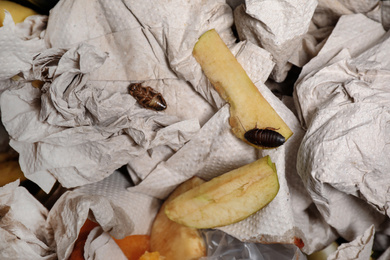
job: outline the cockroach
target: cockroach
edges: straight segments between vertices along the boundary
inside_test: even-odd
[[[261,129],[255,128],[245,132],[244,136],[247,141],[255,145],[262,146],[268,148],[273,148],[277,147],[281,145],[285,142],[285,137],[279,133],[274,130],[277,130],[273,128],[269,128]]]
[[[156,91],[152,88],[147,86],[142,86],[142,84],[140,83],[134,83],[129,86],[129,94],[131,95],[136,99],[139,104],[145,108],[154,110],[159,111],[161,111],[167,108],[167,106],[166,102],[161,93],[160,93]]]
[[[277,129],[270,127],[268,127],[264,129],[260,129],[256,127],[250,130],[246,131],[246,130],[242,124],[240,119],[238,118],[241,125],[246,132],[245,131],[244,137],[247,141],[255,145],[260,146],[267,148],[275,148],[281,145],[285,142],[285,137],[279,133],[274,130],[278,130]]]

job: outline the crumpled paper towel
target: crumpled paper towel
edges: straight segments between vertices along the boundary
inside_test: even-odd
[[[329,0],[318,0],[318,5],[313,16],[312,22],[317,26],[321,28],[329,26],[334,26],[338,20],[341,16],[359,13],[362,14],[371,19],[378,22],[381,22],[381,0],[363,0],[358,2],[349,0],[339,0],[335,1]]]
[[[28,74],[31,67],[32,60],[34,55],[45,48],[44,42],[40,34],[46,25],[47,16],[43,16],[39,15],[28,17],[25,22],[15,25],[9,12],[5,10],[5,15],[2,28],[0,26],[0,41],[1,45],[0,58],[2,65],[0,71],[0,80],[7,80],[19,73]]]
[[[101,180],[121,165],[146,152],[152,153],[152,148],[167,144],[171,149],[176,150],[199,129],[198,118],[204,121],[212,115],[210,105],[206,106],[199,110],[199,114],[191,114],[191,109],[186,113],[183,121],[179,122],[182,118],[169,117],[159,113],[136,109],[133,99],[126,93],[128,84],[134,81],[144,81],[160,86],[163,91],[171,87],[166,83],[175,80],[181,82],[174,84],[176,92],[180,92],[180,87],[190,82],[195,89],[201,85],[203,89],[195,90],[208,101],[215,99],[213,107],[220,106],[221,100],[215,90],[208,85],[198,83],[206,80],[191,53],[192,47],[201,33],[212,28],[217,28],[228,42],[234,42],[231,29],[232,16],[230,7],[222,1],[211,1],[199,3],[184,3],[172,1],[168,3],[160,3],[161,9],[151,3],[156,14],[145,16],[145,12],[150,13],[149,6],[128,1],[82,3],[78,1],[60,1],[51,12],[44,37],[48,47],[53,47],[36,55],[32,74],[23,77],[30,80],[37,78],[46,82],[42,88],[41,107],[37,106],[40,94],[39,90],[31,90],[31,86],[22,87],[23,82],[13,87],[4,99],[9,102],[1,109],[6,112],[17,103],[24,107],[24,95],[33,97],[26,102],[31,104],[19,117],[17,112],[11,113],[5,124],[13,140],[11,144],[21,155],[21,165],[30,179],[38,183],[46,191],[50,190],[55,180],[59,180],[64,187],[72,187]],[[65,73],[65,69],[74,66],[79,66],[83,63],[92,67]],[[95,20],[94,24],[78,18],[86,13]],[[175,117],[182,106],[176,106],[177,111],[166,112]],[[93,54],[86,45],[95,46],[97,55]],[[172,10],[180,10],[180,15],[172,16]],[[34,127],[41,127],[41,131],[26,127],[27,124]],[[92,55],[100,60],[94,65]],[[80,51],[87,49],[86,55],[80,55]],[[69,158],[59,162],[53,158]],[[155,135],[156,128],[161,130],[159,134]],[[87,171],[95,172],[92,177]],[[37,122],[37,118],[47,120]],[[64,155],[73,153],[70,158]],[[63,61],[58,61],[63,54]],[[63,30],[56,30],[60,26]],[[103,52],[109,55],[104,57]]]
[[[297,78],[294,94],[297,100],[302,100],[302,102],[296,102],[295,108],[297,108],[299,118],[304,128],[307,128],[310,123],[311,118],[317,108],[318,104],[314,104],[317,100],[322,98],[320,94],[316,92],[316,89],[324,89],[322,88],[316,88],[306,87],[307,83],[304,85],[300,82],[306,77],[306,82],[315,80],[313,76],[321,69],[338,56],[342,59],[344,57],[356,56],[366,50],[371,46],[377,43],[383,36],[385,32],[380,24],[369,19],[361,14],[353,14],[351,15],[342,16],[324,45],[321,49],[317,56],[310,60],[310,62],[303,67],[298,79]],[[337,74],[332,76],[337,77]]]
[[[77,1],[60,1],[51,12],[47,29],[46,40],[49,46],[56,47],[68,46],[82,42],[87,42],[110,54],[103,66],[90,76],[91,80],[122,80],[143,81],[153,79],[183,79],[191,83],[192,87],[215,107],[221,104],[219,94],[209,85],[199,83],[207,82],[196,61],[192,56],[192,49],[199,36],[209,29],[216,28],[228,45],[235,42],[231,29],[233,18],[230,7],[223,0],[213,1],[197,1],[185,2],[181,1],[139,2],[114,0],[116,1],[95,1],[88,3]],[[87,12],[89,19],[80,19]],[[64,29],[57,30],[59,26]]]
[[[90,233],[85,243],[84,254],[84,260],[103,260],[110,259],[127,260],[127,258],[113,239],[109,234],[103,231],[101,227],[95,227]]]
[[[140,24],[142,18],[154,18],[158,11],[154,8],[148,10],[144,9],[135,2],[117,1],[92,1],[88,2],[76,1],[59,1],[57,5],[51,10],[45,38],[47,45],[51,47],[64,48],[83,42],[96,46],[103,51],[109,53],[106,61],[101,68],[91,75],[91,79],[98,80],[143,81],[153,79],[160,79],[177,78],[170,69],[166,60],[165,55],[158,43],[146,26]],[[137,17],[136,13],[146,11]],[[89,19],[80,19],[87,15]],[[136,5],[136,7],[126,6],[131,4]],[[58,30],[59,27],[63,29]]]
[[[19,84],[13,79],[18,78],[17,74],[28,75],[31,67],[33,56],[38,52],[46,48],[42,37],[47,21],[47,16],[37,15],[27,17],[23,23],[14,24],[12,17],[8,11],[5,11],[5,15],[3,25],[0,29],[0,42],[2,47],[0,51],[0,60],[2,61],[2,65],[0,68],[0,95],[4,91]]]
[[[133,194],[126,190],[132,185],[130,179],[120,172],[115,172],[101,181],[83,186],[64,193],[58,200],[48,214],[47,223],[51,226],[54,231],[54,238],[57,254],[59,259],[65,259],[72,253],[73,245],[77,238],[80,230],[87,218],[97,222],[103,230],[95,234],[92,234],[89,240],[87,251],[93,260],[93,254],[100,254],[96,243],[103,243],[106,249],[116,245],[111,243],[107,234],[116,238],[120,239],[132,234],[148,234],[150,230],[149,222],[150,224],[158,210],[159,202],[157,199],[141,194]],[[120,256],[121,251],[118,251]]]
[[[100,225],[90,232],[85,247],[85,253],[86,259],[107,259],[107,253],[110,253],[110,259],[125,259],[123,253],[112,238],[120,239],[132,234],[148,234],[150,230],[150,225],[160,204],[157,199],[141,194],[133,194],[126,189],[132,185],[130,178],[119,172],[115,172],[100,182],[82,186],[82,187],[67,191],[59,198],[49,212],[42,204],[38,201],[23,187],[18,187],[19,180],[0,188],[0,259],[31,259],[36,260],[67,259],[71,253],[79,233],[87,218],[96,222]]]
[[[10,144],[20,155],[20,164],[27,178],[31,179],[48,192],[57,179],[65,187],[73,187],[101,180],[129,161],[129,155],[139,155],[157,146],[166,145],[175,151],[199,129],[199,124],[196,118],[182,120],[178,117],[140,108],[128,93],[128,82],[115,82],[111,84],[96,84],[88,79],[89,73],[104,63],[107,54],[86,43],[81,43],[67,50],[53,49],[44,50],[36,54],[31,62],[31,72],[3,93],[1,107],[3,122],[11,138]],[[40,79],[45,83],[41,89],[33,88],[27,80]],[[5,45],[13,45],[12,41],[8,40]]]
[[[248,39],[258,44],[271,52],[274,57],[276,64],[272,78],[278,82],[280,82],[284,80],[292,65],[302,67],[309,61],[318,54],[340,17],[349,14],[360,13],[375,21],[385,24],[389,24],[389,17],[383,7],[387,5],[385,1],[374,0],[376,1],[366,0],[357,2],[348,0],[319,0],[317,1],[300,1],[301,3],[294,1],[293,5],[289,5],[284,1],[273,1],[273,5],[280,5],[277,8],[270,5],[268,1],[246,1],[246,5],[242,5],[235,9],[235,23],[241,39]],[[291,16],[291,12],[296,13],[298,16]]]
[[[43,260],[52,260],[57,259],[55,249],[52,244],[53,240],[51,227],[46,224],[46,218],[48,214],[48,210],[38,201],[23,187],[19,187],[19,179],[0,188],[0,253],[1,259],[20,259]]]
[[[374,225],[371,225],[366,231],[357,237],[352,241],[348,243],[344,243],[339,246],[337,250],[328,256],[327,260],[337,260],[348,259],[365,260],[370,259],[372,252],[372,248],[374,240],[375,230]]]
[[[386,20],[383,14],[383,4],[387,1],[371,0],[354,1],[346,0],[339,0],[335,1],[331,0],[318,0],[318,4],[311,20],[308,31],[303,37],[300,45],[289,59],[289,62],[299,67],[303,67],[308,62],[317,55],[321,49],[337,23],[341,16],[350,14],[359,13],[364,15],[375,21],[384,23]]]
[[[234,13],[235,23],[240,40],[248,40],[262,47],[271,53],[276,64],[271,77],[277,82],[282,82],[286,77],[292,65],[289,61],[293,54],[300,45],[302,39],[308,29],[314,12],[317,5],[317,0],[283,1],[262,1],[246,0],[245,5],[241,5],[235,9]]]
[[[318,55],[304,67],[296,85],[295,97],[301,120],[307,129],[298,153],[298,172],[321,214],[324,218],[341,236],[350,241],[360,235],[373,224],[379,233],[381,223],[388,220],[388,186],[387,175],[389,167],[389,102],[390,94],[388,86],[389,75],[389,33],[385,34],[381,25],[360,14],[353,14],[341,18],[327,42]]]

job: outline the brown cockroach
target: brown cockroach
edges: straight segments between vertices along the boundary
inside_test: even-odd
[[[147,86],[142,86],[142,84],[140,83],[134,83],[129,86],[129,94],[133,96],[137,101],[139,104],[145,108],[154,110],[159,111],[161,111],[167,108],[167,106],[166,102],[163,97],[162,94],[156,91],[152,88]]]
[[[285,137],[279,133],[274,130],[278,130],[277,129],[270,127],[264,128],[266,129],[261,129],[257,128],[257,124],[256,123],[256,127],[250,130],[246,131],[246,130],[242,124],[240,119],[238,118],[241,125],[245,132],[244,137],[247,141],[255,145],[260,146],[267,148],[275,148],[285,143]]]
[[[285,142],[285,137],[279,133],[274,130],[277,130],[273,128],[269,128],[261,129],[255,128],[245,132],[244,136],[247,141],[255,145],[262,146],[268,148],[275,148],[281,145]]]

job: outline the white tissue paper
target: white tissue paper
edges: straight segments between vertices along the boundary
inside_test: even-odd
[[[297,166],[299,174],[324,219],[336,230],[339,235],[351,242],[373,224],[378,232],[381,230],[380,225],[388,220],[388,183],[386,175],[390,166],[388,141],[389,131],[389,102],[390,94],[387,82],[389,78],[389,51],[387,47],[389,43],[389,33],[385,34],[381,25],[360,14],[355,14],[341,17],[334,30],[319,54],[304,67],[295,87],[295,95],[302,124],[308,129],[299,149]]]

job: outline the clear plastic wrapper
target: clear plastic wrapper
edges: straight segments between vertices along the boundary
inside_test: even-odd
[[[207,245],[207,257],[203,257],[199,260],[266,260],[270,259],[287,260],[306,260],[307,258],[295,245],[285,244],[266,244],[243,242],[223,232],[216,230],[206,230],[202,232]]]

